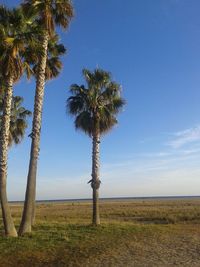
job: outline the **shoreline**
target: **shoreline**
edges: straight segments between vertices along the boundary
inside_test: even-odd
[[[188,199],[189,200],[196,199],[200,199],[200,196],[153,196],[151,197],[118,197],[104,198],[100,198],[100,201],[107,202],[129,201],[147,201],[156,200],[160,201],[165,200],[184,200]],[[36,203],[52,203],[77,202],[88,202],[92,201],[92,198],[82,198],[78,199],[59,199],[41,200],[36,200]],[[19,203],[20,204],[24,203],[23,199],[18,201],[9,201],[10,204],[15,204]]]

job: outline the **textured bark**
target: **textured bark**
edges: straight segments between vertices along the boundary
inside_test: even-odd
[[[32,214],[32,218],[31,225],[34,226],[35,224],[36,210],[36,204],[37,203],[33,204]]]
[[[91,184],[93,191],[93,217],[92,221],[93,225],[99,225],[100,223],[99,204],[99,189],[100,185],[99,172],[100,163],[99,162],[99,152],[100,140],[100,136],[99,134],[95,134],[93,137],[93,142],[92,161],[92,180]]]
[[[33,204],[32,211],[31,225],[34,226],[35,224],[36,209],[36,200],[35,200]],[[34,192],[34,195],[36,199],[36,179],[35,178]],[[36,175],[37,177],[37,172]]]
[[[21,224],[20,223],[19,234],[22,235],[26,233],[30,233],[32,229],[32,220],[34,212],[35,199],[36,195],[36,183],[37,165],[39,153],[40,139],[42,116],[43,102],[45,82],[45,73],[47,57],[48,43],[48,37],[49,39],[48,33],[46,33],[43,40],[42,50],[43,50],[37,75],[36,88],[34,107],[33,121],[32,130],[32,135],[31,133],[32,140],[30,156],[29,169],[27,181],[26,193],[24,207]]]
[[[9,138],[10,120],[12,103],[13,89],[13,79],[11,76],[7,82],[7,85],[5,98],[3,110],[3,114],[1,130],[0,139],[0,194],[1,202],[2,214],[5,231],[5,235],[8,236],[12,236],[16,238],[17,234],[11,214],[10,208],[8,203],[6,187],[7,181],[7,168],[8,148]]]

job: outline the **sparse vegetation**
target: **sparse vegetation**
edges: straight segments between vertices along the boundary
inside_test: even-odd
[[[100,205],[102,226],[96,227],[90,226],[92,208],[92,204],[88,202],[43,203],[37,205],[37,221],[33,233],[17,239],[0,237],[0,267],[19,266],[74,266],[153,266],[200,266],[200,246],[199,242],[200,230],[199,226],[200,220],[200,199],[185,200],[158,200],[110,201],[102,201]],[[12,212],[14,216],[16,225],[19,225],[22,208],[22,204],[11,204]],[[1,230],[3,235],[3,225],[1,219]]]

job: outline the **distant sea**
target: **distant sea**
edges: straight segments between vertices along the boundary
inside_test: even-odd
[[[121,201],[132,201],[130,200],[139,201],[158,200],[174,200],[189,199],[187,200],[196,199],[200,199],[200,196],[154,196],[150,197],[120,197],[104,198],[100,198],[100,201]],[[36,200],[37,203],[42,203],[61,202],[88,202],[92,200],[91,198],[85,198],[81,199],[59,199],[41,200]],[[23,201],[8,201],[11,203],[23,203]]]

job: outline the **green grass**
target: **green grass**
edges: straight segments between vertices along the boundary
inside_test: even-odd
[[[81,203],[59,203],[37,204],[37,220],[32,234],[17,238],[6,238],[1,235],[0,240],[0,267],[19,266],[74,266],[142,266],[200,266],[200,200],[177,200],[175,201],[135,201],[113,202],[101,202],[101,217],[102,225],[99,227],[94,227],[90,225],[91,215],[91,204],[83,202]],[[17,227],[19,224],[21,209],[21,205],[12,205],[12,211]],[[1,221],[0,228],[3,234],[2,219]]]

